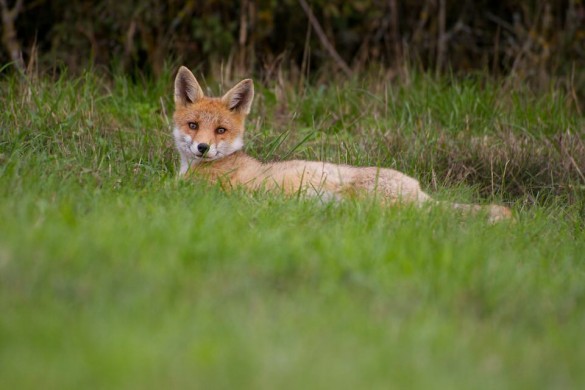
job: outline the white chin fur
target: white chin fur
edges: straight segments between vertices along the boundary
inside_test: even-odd
[[[231,154],[243,148],[243,138],[244,137],[240,136],[231,142],[219,142],[217,146],[217,150],[221,156],[226,156]]]

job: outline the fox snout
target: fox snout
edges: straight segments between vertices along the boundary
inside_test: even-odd
[[[210,149],[210,145],[206,143],[201,143],[197,145],[197,149],[200,153],[204,154]]]
[[[211,145],[208,143],[202,142],[200,143],[194,142],[192,146],[192,148],[196,157],[205,158],[211,158],[215,157],[217,148],[213,145]]]
[[[216,143],[205,140],[198,140],[194,137],[185,134],[181,135],[176,133],[177,141],[177,145],[179,149],[183,151],[186,155],[190,155],[192,159],[213,159],[217,157],[221,154],[218,148]],[[175,132],[179,134],[179,131]]]

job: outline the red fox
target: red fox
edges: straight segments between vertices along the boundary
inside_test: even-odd
[[[254,95],[254,87],[251,79],[242,80],[220,98],[207,97],[191,71],[183,66],[178,71],[175,81],[174,139],[181,158],[180,175],[196,175],[213,182],[220,182],[228,187],[242,186],[248,189],[276,190],[288,194],[300,194],[334,200],[349,196],[374,196],[386,205],[401,202],[422,205],[430,202],[439,203],[422,191],[418,181],[396,170],[374,167],[358,167],[324,162],[297,160],[268,163],[263,163],[243,153],[244,122],[250,111]],[[452,203],[452,208],[475,214],[484,211],[492,222],[510,218],[512,214],[509,208],[497,205],[484,206]]]

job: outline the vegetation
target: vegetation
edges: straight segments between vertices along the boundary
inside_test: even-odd
[[[156,388],[167,387],[222,388],[388,388],[581,388],[585,383],[585,342],[585,231],[584,124],[573,96],[553,88],[540,94],[480,77],[435,79],[412,72],[399,79],[373,73],[334,84],[311,85],[282,71],[269,82],[256,84],[257,97],[248,126],[246,151],[262,159],[306,158],[398,168],[420,179],[425,189],[442,199],[505,203],[514,208],[517,222],[487,225],[482,217],[465,217],[437,208],[419,210],[408,207],[384,209],[367,200],[329,204],[262,193],[224,192],[219,188],[176,178],[177,157],[171,141],[169,116],[172,110],[172,74],[164,69],[160,78],[101,77],[91,70],[78,77],[4,77],[0,82],[0,237],[0,388]],[[209,78],[204,85],[216,94],[230,86]]]
[[[579,96],[585,93],[585,78],[579,70],[585,68],[585,6],[581,0],[501,1],[477,0],[453,1],[439,0],[407,1],[387,0],[269,0],[236,2],[221,0],[149,0],[137,2],[106,0],[46,1],[0,0],[0,10],[4,21],[1,27],[3,35],[0,63],[11,61],[23,67],[18,52],[23,53],[25,63],[53,69],[65,66],[71,71],[79,72],[90,65],[108,68],[116,66],[133,73],[137,70],[161,75],[168,58],[180,58],[182,62],[208,73],[217,62],[225,62],[234,67],[241,75],[255,73],[270,79],[274,69],[281,65],[315,78],[321,72],[328,77],[332,72],[357,74],[374,65],[383,65],[399,71],[407,64],[438,75],[450,72],[466,73],[472,70],[487,71],[494,75],[511,75],[521,82],[545,90],[553,80],[569,80]]]

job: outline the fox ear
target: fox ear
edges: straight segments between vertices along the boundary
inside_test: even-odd
[[[230,110],[245,114],[245,115],[249,114],[254,96],[254,90],[253,81],[250,79],[244,79],[235,86],[225,93],[221,100]]]
[[[181,66],[175,79],[175,91],[174,93],[175,105],[192,103],[204,96],[204,93],[192,72],[184,66]]]

